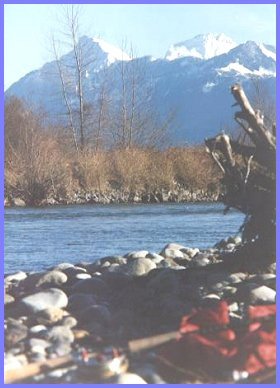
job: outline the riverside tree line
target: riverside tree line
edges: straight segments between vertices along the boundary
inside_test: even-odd
[[[85,193],[94,192],[105,193],[113,190],[132,193],[153,193],[161,191],[175,191],[180,188],[192,191],[217,192],[219,176],[218,170],[203,147],[161,148],[137,144],[121,146],[117,143],[107,147],[100,146],[97,150],[94,143],[89,142],[77,150],[63,128],[54,127],[47,124],[45,115],[33,112],[24,102],[13,96],[5,102],[5,198],[9,201],[17,197],[23,199],[27,205],[40,205],[43,199],[52,198],[59,200],[69,198],[75,193],[81,192]]]

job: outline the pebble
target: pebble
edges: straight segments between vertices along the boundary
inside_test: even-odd
[[[55,323],[61,320],[65,314],[64,310],[61,309],[56,307],[49,307],[49,308],[42,310],[36,313],[36,319],[39,324],[43,324],[46,325],[50,324]]]
[[[80,330],[73,330],[73,333],[75,340],[79,340],[89,337],[90,334],[89,333],[87,330],[83,330],[79,329]]]
[[[45,350],[47,348],[51,345],[51,343],[43,339],[35,338],[31,338],[30,340],[29,338],[28,344],[31,349],[33,348],[37,348],[37,347],[41,348]]]
[[[203,300],[211,299],[212,300],[220,300],[221,298],[219,295],[211,293],[212,294],[208,294],[202,297]]]
[[[72,267],[74,267],[74,265],[70,263],[61,263],[52,268],[54,270],[60,270],[62,271]]]
[[[33,326],[29,328],[29,333],[32,334],[30,335],[35,334],[33,335],[38,334],[47,330],[47,327],[44,325],[37,325]]]
[[[48,329],[46,335],[46,339],[52,342],[61,343],[72,343],[74,340],[74,335],[71,329],[68,327],[60,325],[56,325],[58,326],[53,326],[52,328]]]
[[[28,362],[27,358],[25,355],[15,356],[11,355],[7,355],[4,359],[4,367],[5,371],[21,368],[22,366],[27,364]]]
[[[51,346],[47,349],[49,354],[55,354],[60,357],[64,356],[70,353],[71,353],[72,349],[70,344],[69,343],[64,341],[64,338],[63,341],[59,340],[58,341],[58,342]],[[74,339],[73,340],[74,342]]]
[[[236,247],[237,246],[233,243],[226,244],[226,247],[225,247],[227,251],[228,251],[232,252]]]
[[[4,298],[4,304],[7,305],[12,303],[16,300],[15,299],[12,295],[8,294],[5,293]]]
[[[62,290],[54,288],[51,288],[44,291],[39,292],[23,298],[21,302],[31,313],[35,313],[41,310],[47,309],[48,307],[52,307],[63,308],[67,306],[68,302],[68,298],[66,294]]]
[[[116,377],[110,381],[110,383],[115,384],[147,384],[147,383],[143,378],[136,374],[132,373],[125,373]]]
[[[20,341],[26,338],[28,333],[28,329],[27,326],[13,319],[8,318],[7,323],[7,327],[5,331],[5,345],[9,348],[16,344]]]
[[[87,279],[91,278],[91,275],[87,273],[78,273],[75,277],[75,279],[80,280]]]
[[[76,326],[77,326],[78,322],[76,318],[72,316],[66,316],[62,319],[61,324],[61,325],[66,326],[70,328],[72,328]]]
[[[33,353],[32,351],[32,354],[30,356],[30,362],[38,363],[46,360],[45,354],[47,353],[45,352],[43,353],[39,352]]]

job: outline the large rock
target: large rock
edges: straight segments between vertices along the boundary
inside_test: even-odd
[[[252,304],[272,304],[276,303],[276,291],[266,286],[259,286],[258,284],[254,283],[248,283],[246,284],[241,284],[236,293],[236,300],[240,301],[241,302],[246,302]]]
[[[48,309],[46,308],[53,307],[62,308],[66,307],[68,303],[68,299],[66,294],[62,290],[54,288],[50,288],[50,289],[33,294],[23,298],[20,303],[31,313],[36,313],[41,310]]]
[[[161,269],[156,271],[151,279],[148,284],[149,289],[155,294],[160,295],[167,294],[165,293],[170,294],[176,292],[179,288],[177,271],[172,270],[172,269],[167,268],[165,269]]]
[[[39,273],[33,273],[31,274],[26,278],[20,282],[20,284],[24,289],[28,290],[32,290],[37,287],[43,287],[41,288],[52,287],[59,287],[63,284],[67,282],[67,275],[62,272],[58,270],[47,271],[49,272]]]
[[[57,270],[62,271],[69,268],[74,267],[74,265],[70,263],[61,263],[59,264],[54,267],[52,267],[53,270]]]
[[[75,266],[71,266],[73,267],[70,267],[63,269],[62,270],[63,273],[66,274],[69,279],[75,278],[77,274],[83,274],[87,272],[85,268]]]
[[[120,256],[108,256],[99,260],[101,267],[104,263],[108,262],[110,264],[126,264],[127,262],[127,258]],[[97,262],[94,263],[97,265]]]
[[[40,287],[40,286],[47,287],[49,286],[58,287],[67,282],[67,276],[66,274],[62,272],[57,270],[52,270],[54,271],[47,272],[42,275],[39,279],[37,283],[37,286]]]
[[[21,271],[14,273],[9,275],[5,277],[5,280],[4,278],[5,283],[13,282],[17,282],[23,280],[27,277],[27,274],[25,272]]]
[[[181,251],[182,252],[190,258],[193,258],[194,257],[200,252],[198,248],[193,248],[185,247],[187,248],[182,248],[180,249]]]
[[[117,271],[119,272],[112,272],[108,271],[104,273],[103,273],[101,278],[105,281],[112,290],[116,290],[116,292],[122,290],[128,286],[129,286],[132,281],[131,277],[128,275],[124,273]]]
[[[151,259],[152,259],[154,263],[158,264],[159,263],[163,261],[164,259],[164,257],[156,253],[150,253],[145,257]]]
[[[92,278],[88,279],[80,280],[75,283],[72,288],[72,291],[76,293],[80,293],[91,294],[98,296],[102,296],[107,295],[109,291],[109,287],[107,285],[100,277],[94,276]]]
[[[166,245],[162,251],[161,250],[160,255],[166,258],[172,258],[170,259],[180,258],[184,258],[186,257],[182,251],[181,250],[185,248],[185,247],[179,244],[173,243]]]
[[[85,324],[92,323],[99,323],[103,325],[109,325],[111,319],[111,315],[109,310],[107,306],[103,305],[94,305],[90,306],[86,309],[82,311],[81,312],[79,316],[79,323],[87,323]]]
[[[129,260],[127,264],[122,266],[121,269],[123,272],[130,276],[141,276],[146,274],[157,267],[153,260],[145,258],[139,258],[137,259],[133,259]]]
[[[70,310],[72,312],[81,311],[79,310],[84,310],[90,306],[96,303],[96,299],[93,295],[81,293],[77,293],[70,296],[69,299],[68,310]]]
[[[259,286],[261,287],[254,288],[250,291],[249,295],[250,303],[255,304],[262,304],[260,303],[271,304],[276,303],[276,291],[266,286]]]
[[[146,257],[149,253],[149,252],[145,250],[140,250],[142,251],[134,251],[129,253],[125,255],[125,258],[132,259],[146,258]]]

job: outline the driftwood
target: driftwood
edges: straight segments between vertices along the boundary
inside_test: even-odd
[[[242,231],[243,242],[242,246],[234,256],[239,259],[241,269],[249,269],[253,266],[254,270],[263,268],[275,261],[276,229],[276,148],[275,123],[270,130],[264,125],[264,118],[259,110],[254,110],[240,85],[232,85],[231,91],[236,103],[232,106],[240,106],[240,111],[236,112],[234,118],[243,130],[243,140],[234,140],[224,133],[213,138],[205,140],[206,147],[223,173],[222,183],[225,191],[222,200],[228,208],[235,208],[243,212],[246,216]]]

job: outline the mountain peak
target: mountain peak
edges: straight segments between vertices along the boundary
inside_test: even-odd
[[[117,61],[127,61],[131,59],[128,54],[127,54],[119,48],[109,43],[104,40],[97,37],[91,38],[87,36],[82,36],[79,40],[79,44],[86,48],[86,50],[91,50],[91,49],[95,50],[97,55],[103,54],[102,55],[102,56],[106,55],[107,59],[107,65],[109,65]]]
[[[201,59],[209,59],[216,56],[226,53],[238,45],[231,39],[223,33],[216,34],[212,33],[207,34],[202,34],[198,35],[193,38],[176,44],[171,46],[168,51],[165,58],[168,60],[173,60],[178,58],[187,57],[193,57]]]

